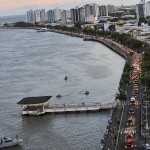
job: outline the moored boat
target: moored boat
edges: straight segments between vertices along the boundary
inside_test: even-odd
[[[0,149],[11,147],[19,145],[22,141],[23,143],[23,139],[19,139],[17,135],[15,138],[5,137],[0,139]]]
[[[36,31],[38,32],[47,32],[47,28],[41,28]]]

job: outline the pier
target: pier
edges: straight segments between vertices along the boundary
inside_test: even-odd
[[[88,112],[86,113],[91,112],[98,112],[104,110],[110,110],[116,107],[117,103],[113,102],[111,103],[102,104],[100,103],[94,103],[88,104],[84,103],[80,104],[75,104],[65,105],[67,104],[59,105],[52,105],[46,108],[45,111],[47,113],[80,113],[84,112],[82,113],[86,112],[84,113]]]
[[[55,105],[50,104],[50,102],[51,96],[45,96],[41,97],[30,97],[24,98],[20,101],[17,104],[21,106],[21,109],[22,115],[39,115],[48,113],[49,114],[69,113],[82,113],[99,112],[105,110],[110,110],[117,107],[119,103],[120,102],[114,101],[116,102],[103,103],[105,104],[99,103],[85,103],[83,102],[79,104],[53,104]]]

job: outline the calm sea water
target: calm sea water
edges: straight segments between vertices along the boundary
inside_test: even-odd
[[[110,112],[105,112],[90,114],[47,115],[35,117],[32,116],[28,117],[22,117],[20,113],[20,108],[15,104],[24,97],[51,95],[53,96],[51,103],[58,104],[68,103],[68,104],[85,102],[89,103],[94,102],[100,102],[104,103],[113,101],[118,88],[119,82],[125,62],[124,59],[119,56],[106,47],[97,42],[85,42],[81,39],[48,32],[42,33],[38,33],[33,30],[0,30],[0,120],[0,136],[14,136],[17,135],[25,140],[20,146],[9,149],[12,150],[100,150],[100,141],[106,129],[106,125],[109,118]],[[87,90],[91,93],[87,96],[81,93],[86,90]],[[60,100],[55,97],[59,94],[64,95]],[[68,81],[63,81],[66,75],[69,77]]]

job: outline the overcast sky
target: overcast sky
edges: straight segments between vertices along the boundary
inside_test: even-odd
[[[90,3],[96,3],[100,5],[103,4],[112,4],[118,6],[124,4],[122,5],[127,5],[138,4],[140,0],[0,0],[0,16],[15,15],[19,14],[23,14],[29,9],[35,9],[42,8],[49,9],[53,8],[58,7],[62,9],[69,9],[76,6],[77,5],[82,6],[83,4]]]

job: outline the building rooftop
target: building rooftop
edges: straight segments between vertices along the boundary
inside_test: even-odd
[[[20,101],[16,104],[23,105],[32,104],[36,104],[45,103],[50,100],[52,96],[43,96],[39,97],[28,97],[24,98]]]

